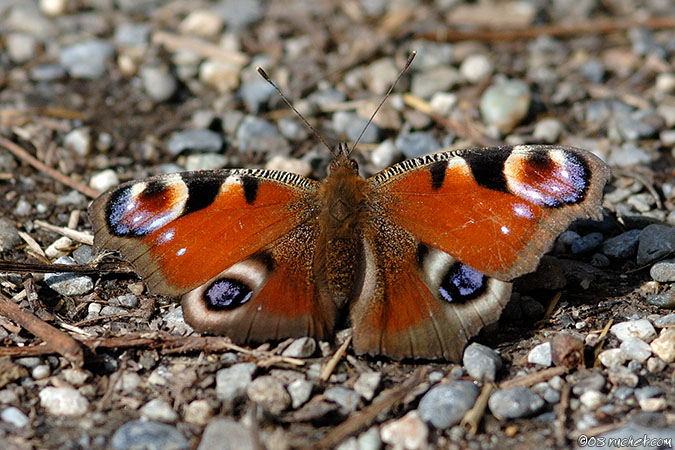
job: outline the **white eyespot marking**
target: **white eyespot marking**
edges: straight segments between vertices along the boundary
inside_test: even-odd
[[[511,231],[507,226],[501,226],[501,230],[502,234],[506,235],[510,234],[510,230]]]
[[[185,254],[186,252],[186,248],[184,247],[180,249],[176,252],[176,256],[181,256]]]
[[[530,207],[527,205],[522,203],[518,203],[514,205],[513,206],[513,211],[516,216],[529,219],[534,219],[534,214]]]

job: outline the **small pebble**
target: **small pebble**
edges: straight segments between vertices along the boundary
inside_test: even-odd
[[[291,405],[293,409],[297,409],[308,401],[311,395],[313,388],[313,384],[305,379],[299,379],[294,381],[289,384],[287,390],[291,397],[292,401]]]
[[[170,404],[165,400],[161,398],[155,398],[146,403],[140,410],[141,416],[149,420],[154,421],[170,423],[176,422],[179,417]]]
[[[45,387],[39,393],[41,406],[46,409],[49,414],[56,416],[82,416],[87,413],[89,406],[88,400],[74,388],[66,387]]]
[[[75,273],[49,273],[44,276],[45,283],[52,289],[62,295],[69,296],[82,295],[91,292],[94,288],[94,283],[91,277],[82,275],[78,275]],[[67,256],[62,256],[54,261],[55,264],[66,264],[71,265],[75,264],[75,260]]]
[[[7,53],[12,61],[17,64],[22,64],[35,59],[38,47],[38,42],[36,38],[30,34],[16,33],[11,33],[6,36],[5,42]]]
[[[652,161],[652,156],[645,150],[634,143],[630,142],[622,144],[621,146],[612,149],[607,161],[610,166],[623,167],[627,167],[648,164]]]
[[[236,29],[240,29],[256,22],[263,18],[266,8],[264,4],[259,0],[225,0],[217,3],[214,9],[223,19],[227,27],[231,27]]]
[[[572,386],[572,391],[575,395],[580,396],[584,393],[590,391],[602,391],[605,385],[606,381],[603,375],[597,372],[594,372],[585,377],[578,382]]]
[[[378,430],[377,426],[374,426],[362,433],[357,437],[358,450],[380,450],[382,447],[382,443],[379,430]]]
[[[488,56],[483,54],[473,54],[466,57],[460,66],[460,72],[468,82],[476,84],[484,80],[490,76],[494,69],[494,65]]]
[[[562,123],[558,120],[554,118],[546,118],[537,122],[534,129],[533,136],[537,141],[550,144],[557,142],[564,128]]]
[[[649,344],[637,338],[629,337],[621,343],[620,349],[627,359],[635,361],[642,363],[648,359],[651,355],[652,351]]]
[[[9,221],[5,219],[0,219],[0,251],[4,252],[12,250],[23,242],[15,226]]]
[[[221,148],[223,144],[223,139],[221,135],[213,131],[204,129],[194,129],[192,130],[185,130],[173,133],[169,139],[167,144],[167,148],[172,155],[177,155],[185,151],[204,152],[218,152]]]
[[[606,367],[611,368],[617,366],[623,365],[626,361],[627,357],[622,350],[618,348],[611,349],[605,350],[598,354],[598,358],[602,364]]]
[[[343,414],[347,415],[357,410],[360,400],[360,396],[356,391],[340,386],[334,386],[325,390],[324,395],[325,398],[339,405]]]
[[[162,449],[169,450],[188,450],[190,447],[188,440],[174,427],[170,425],[141,419],[132,421],[126,423],[116,430],[111,439],[110,446],[115,450],[147,449],[157,450]]]
[[[226,94],[235,91],[239,86],[240,67],[233,63],[220,61],[206,60],[199,67],[199,79],[204,83],[214,88],[221,94]]]
[[[652,357],[647,360],[647,365],[646,363],[647,370],[651,373],[658,373],[662,372],[665,368],[666,367],[666,363],[661,359],[657,357]]]
[[[449,65],[454,62],[454,45],[447,43],[441,43],[428,40],[416,40],[411,43],[411,49],[415,49],[417,53],[412,69],[422,71],[430,68]]]
[[[99,40],[95,39],[78,43],[68,46],[62,48],[60,52],[60,64],[65,67],[70,75],[75,78],[79,78],[95,80],[103,77],[107,70],[109,63],[111,62],[115,52],[114,46],[109,41]]]
[[[370,160],[376,170],[382,170],[392,165],[400,155],[399,151],[393,141],[388,139],[378,145],[370,154]]]
[[[594,410],[605,404],[606,400],[606,396],[598,391],[587,391],[582,394],[579,399],[582,405],[586,408],[590,410]]]
[[[278,415],[291,405],[291,398],[280,380],[272,376],[261,376],[256,378],[247,386],[246,391],[249,399],[262,407],[266,411],[273,415]]]
[[[186,157],[184,166],[187,171],[209,170],[220,169],[228,165],[230,161],[228,156],[218,153],[205,152],[207,153],[199,153],[191,154]]]
[[[86,381],[91,377],[91,373],[85,370],[77,368],[67,368],[62,371],[61,374],[64,380],[70,384],[77,387],[84,385]]]
[[[429,99],[434,93],[448,91],[462,79],[458,70],[451,67],[445,66],[438,66],[440,67],[431,68],[422,72],[417,73],[412,76],[411,85],[410,89],[412,94],[423,99]]]
[[[601,250],[604,254],[612,258],[621,259],[626,259],[631,258],[636,254],[641,230],[630,230],[617,236],[607,239],[602,243]]]
[[[360,375],[359,376],[354,384],[354,390],[358,393],[365,399],[369,401],[374,397],[376,391],[379,386],[381,379],[381,373],[376,371],[370,372],[365,372]]]
[[[301,337],[303,338],[295,339],[282,353],[283,356],[300,358],[309,358],[315,353],[316,349],[316,341],[311,337]]]
[[[179,31],[184,34],[201,36],[206,37],[216,37],[222,29],[224,24],[224,20],[222,16],[213,11],[205,9],[199,9],[191,11],[179,24]]]
[[[312,171],[312,166],[307,161],[280,155],[275,155],[270,158],[264,167],[269,170],[278,170],[297,174],[305,176],[309,176]]]
[[[488,125],[494,125],[502,134],[506,134],[513,130],[518,123],[526,116],[530,106],[531,98],[531,94],[529,86],[521,80],[510,80],[494,84],[484,91],[480,101],[480,108],[483,118]]]
[[[642,409],[647,412],[656,412],[665,410],[668,406],[668,401],[664,398],[650,398],[646,399],[637,401]]]
[[[614,325],[610,328],[611,333],[615,335],[619,340],[623,341],[629,338],[634,337],[642,340],[648,343],[652,341],[656,336],[656,332],[652,324],[646,319],[637,319],[639,320],[634,320],[618,323]]]
[[[208,401],[204,399],[198,399],[189,403],[185,408],[184,419],[186,422],[202,426],[208,424],[211,420],[214,414],[214,409]]]
[[[386,423],[381,426],[380,433],[381,438],[384,443],[391,445],[395,448],[407,450],[419,450],[427,447],[427,443],[429,431],[427,426],[415,410],[409,412],[401,418]]]
[[[544,382],[540,382],[532,386],[532,390],[541,397],[549,404],[557,404],[560,400],[560,392],[552,388],[548,383]]]
[[[230,407],[245,397],[247,388],[252,381],[253,374],[256,370],[256,365],[253,363],[239,363],[227,368],[219,370],[216,374],[216,394],[221,401],[228,407]]]
[[[274,124],[264,119],[249,115],[244,117],[236,131],[236,136],[239,146],[239,152],[255,151],[268,152],[273,151],[278,152],[288,145]]]
[[[209,423],[204,431],[199,445],[196,450],[230,450],[255,450],[259,448],[259,442],[257,442],[250,430],[245,426],[233,420],[224,418],[216,418]]]
[[[51,372],[50,367],[50,366],[46,364],[42,364],[37,366],[31,371],[31,376],[36,380],[44,379],[45,378],[49,376]]]
[[[132,47],[143,46],[147,44],[152,30],[150,24],[146,23],[135,23],[125,22],[118,25],[115,30],[113,39],[117,45]]]
[[[658,262],[651,267],[650,272],[650,276],[656,281],[666,283],[675,282],[675,259],[671,259]]]
[[[31,67],[29,73],[29,77],[32,81],[41,82],[46,82],[58,80],[64,78],[66,75],[66,71],[64,67],[58,64],[38,64]]]
[[[446,384],[442,384],[431,389],[422,398],[418,407],[418,411],[421,418],[438,429],[446,429],[459,423],[466,412],[473,406],[480,391],[478,387],[473,383],[469,381],[457,381]]]
[[[264,80],[260,79],[254,79],[256,80],[243,83],[238,92],[239,96],[243,101],[248,111],[256,115],[260,110],[270,99],[276,95],[276,92],[272,86]]]
[[[645,265],[669,255],[675,252],[675,227],[666,226],[664,225],[652,224],[644,228],[640,236],[638,249],[637,262],[640,265]]]
[[[672,288],[668,291],[650,296],[647,300],[647,303],[654,306],[665,309],[675,309],[675,289]]]
[[[163,102],[169,100],[176,92],[178,85],[177,81],[166,66],[154,65],[145,65],[140,70],[140,76],[145,92],[156,102]]]
[[[594,232],[586,235],[572,242],[571,249],[572,254],[582,254],[589,253],[597,249],[601,244],[603,240],[603,234],[598,232]]]
[[[546,367],[551,366],[552,362],[552,353],[551,346],[550,342],[546,342],[536,346],[529,352],[528,357],[528,362],[534,364],[538,364]]]
[[[17,428],[22,428],[27,426],[31,422],[27,415],[23,413],[20,409],[10,406],[2,410],[0,414],[0,419],[5,422]]]
[[[85,156],[88,155],[92,147],[92,140],[91,131],[87,128],[76,128],[64,136],[64,147],[67,149],[72,151],[81,156]]]
[[[463,364],[469,376],[478,381],[495,381],[497,372],[502,367],[502,361],[500,356],[493,349],[477,343],[472,343],[465,349],[463,357]]]
[[[655,327],[662,328],[673,326],[675,326],[675,313],[670,313],[672,314],[665,315],[660,317],[653,322]]]
[[[100,192],[104,192],[114,186],[118,185],[120,182],[116,172],[111,169],[106,169],[96,173],[90,178],[89,186],[96,190]]]
[[[668,364],[675,362],[675,328],[662,328],[660,335],[651,342],[650,346],[653,353],[659,358]]]
[[[632,387],[636,387],[638,383],[638,376],[629,369],[629,368],[621,366],[617,366],[609,369],[609,378],[610,382],[614,385],[620,385]]]
[[[539,411],[546,403],[543,399],[526,387],[518,386],[519,387],[508,388],[495,391],[489,398],[488,403],[491,412],[499,419],[511,419],[525,417],[533,414]]]
[[[406,158],[415,158],[438,151],[441,147],[438,141],[430,133],[424,132],[413,132],[411,133],[401,134],[396,138],[395,143],[396,148],[404,154]]]
[[[438,114],[442,116],[449,116],[452,110],[457,103],[457,96],[452,93],[440,92],[436,92],[432,97],[429,103],[432,109]]]

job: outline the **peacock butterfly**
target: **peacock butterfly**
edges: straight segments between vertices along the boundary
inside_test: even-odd
[[[338,147],[327,178],[321,183],[290,172],[256,169],[214,170],[165,175],[123,184],[98,197],[89,209],[97,247],[117,250],[136,267],[152,292],[182,297],[183,317],[197,331],[228,335],[237,343],[253,343],[299,336],[330,338],[341,314],[348,314],[353,330],[353,345],[356,353],[381,354],[394,358],[442,358],[457,361],[467,340],[487,324],[496,321],[510,296],[512,278],[533,271],[554,240],[575,218],[600,218],[602,192],[610,171],[600,159],[586,151],[569,147],[530,145],[448,151],[404,161],[363,180],[346,144]]]
[[[353,347],[357,354],[382,354],[395,359],[414,358],[458,360],[466,342],[484,326],[497,320],[510,295],[512,279],[534,270],[559,233],[577,218],[601,218],[601,194],[610,174],[606,164],[586,150],[560,146],[526,145],[446,151],[400,162],[365,180],[359,175],[358,166],[345,143],[338,147],[326,178],[321,183],[293,173],[258,169],[230,169],[169,174],[123,184],[99,196],[88,209],[98,249],[115,249],[133,264],[154,293],[181,297],[184,318],[196,331],[227,335],[241,345],[301,336],[330,339],[338,322],[347,314],[353,328]]]

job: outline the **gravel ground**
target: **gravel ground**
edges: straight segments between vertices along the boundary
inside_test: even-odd
[[[675,431],[675,72],[675,7],[670,0],[500,1],[312,1],[0,0],[0,136],[16,143],[48,168],[30,166],[25,159],[0,146],[0,248],[3,260],[89,264],[93,257],[85,211],[92,195],[128,180],[177,171],[246,166],[282,169],[317,178],[323,177],[330,155],[254,69],[261,65],[330,143],[355,139],[414,48],[417,58],[362,139],[356,156],[367,175],[396,162],[446,148],[481,146],[500,142],[562,144],[591,149],[611,166],[614,175],[605,192],[603,222],[579,222],[563,233],[536,273],[520,278],[499,323],[483,331],[465,352],[462,364],[395,362],[382,358],[355,357],[349,348],[326,382],[319,373],[349,335],[341,331],[333,343],[302,339],[266,344],[256,349],[228,347],[225,340],[193,340],[176,301],[147,294],[142,282],[131,274],[0,274],[0,291],[20,307],[88,345],[80,368],[69,357],[35,347],[41,341],[13,320],[0,317],[0,448],[286,449],[321,445],[348,450],[451,448],[602,448],[620,437],[627,448],[672,448]],[[482,406],[474,433],[459,423],[473,405]],[[76,182],[69,187],[49,176],[50,168]],[[53,226],[79,230],[80,234],[58,232]]]

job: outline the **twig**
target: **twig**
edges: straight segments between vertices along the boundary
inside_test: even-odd
[[[95,198],[99,196],[100,192],[84,184],[74,180],[40,161],[18,145],[11,141],[3,137],[0,137],[0,146],[4,147],[18,158],[25,162],[59,182],[78,191],[91,198]]]
[[[488,383],[484,385],[482,390],[474,405],[470,410],[466,412],[459,425],[470,435],[474,435],[477,433],[479,424],[484,414],[490,395],[496,386],[492,383]]]
[[[545,320],[546,319],[550,318],[562,295],[562,291],[558,291],[554,296],[554,297],[548,307],[544,315]]]
[[[18,234],[24,241],[37,257],[48,263],[49,261],[44,252],[38,243],[28,234],[19,230]]]
[[[324,382],[328,380],[332,374],[336,367],[339,362],[345,354],[348,347],[352,340],[352,336],[350,334],[343,343],[337,350],[334,354],[326,363],[321,370],[319,379]]]
[[[540,382],[548,380],[556,376],[564,375],[568,371],[567,367],[561,366],[555,367],[549,368],[536,372],[525,375],[502,382],[499,386],[500,389],[522,386],[528,387]]]
[[[613,167],[612,172],[615,176],[624,176],[638,181],[645,187],[655,200],[656,207],[659,209],[663,209],[663,205],[660,198],[658,193],[653,185],[653,183],[649,181],[642,175],[634,171],[624,169],[614,168]]]
[[[59,353],[70,361],[75,365],[81,367],[83,364],[83,352],[81,347],[73,338],[43,321],[33,314],[21,308],[0,292],[0,313],[7,317],[39,338],[46,344],[46,349],[50,349],[50,353]]]
[[[566,431],[567,427],[567,410],[569,406],[571,389],[569,384],[565,384],[561,393],[561,399],[558,408],[558,415],[556,423],[556,438],[560,447],[566,447],[567,441]]]
[[[636,19],[602,19],[594,21],[580,22],[565,24],[556,24],[537,26],[529,26],[525,28],[496,30],[484,29],[469,31],[456,30],[450,27],[434,31],[417,34],[414,39],[434,40],[441,42],[451,42],[471,40],[493,42],[510,41],[532,39],[542,36],[561,37],[576,37],[583,34],[606,34],[626,30],[637,27],[653,29],[675,29],[675,17],[653,17],[644,20]]]
[[[76,241],[88,245],[93,245],[94,242],[93,237],[90,233],[80,231],[65,227],[61,227],[39,220],[35,220],[34,224],[39,228],[45,229],[45,230],[60,234],[69,238],[74,241]]]
[[[613,318],[610,318],[606,325],[602,330],[598,337],[598,341],[594,350],[594,359],[593,366],[596,367],[601,363],[597,358],[603,347],[602,345],[604,341],[604,339],[608,333],[613,323]]]
[[[421,367],[401,384],[380,395],[372,404],[356,413],[352,415],[342,423],[334,428],[321,439],[313,444],[311,448],[333,448],[347,437],[355,433],[373,423],[380,414],[388,410],[401,401],[423,381],[426,376],[427,371],[427,367]]]
[[[25,263],[12,261],[0,260],[0,273],[77,273],[87,275],[97,275],[101,273],[134,273],[133,267],[129,264],[125,262],[103,263],[95,265],[85,264],[75,264],[71,265],[65,264],[39,263]]]
[[[184,50],[188,50],[196,53],[202,57],[206,58],[231,63],[240,66],[244,66],[248,63],[249,59],[246,54],[232,50],[226,50],[219,46],[202,39],[177,35],[163,31],[158,31],[153,34],[152,39],[153,44],[158,44],[162,45],[171,51]]]

